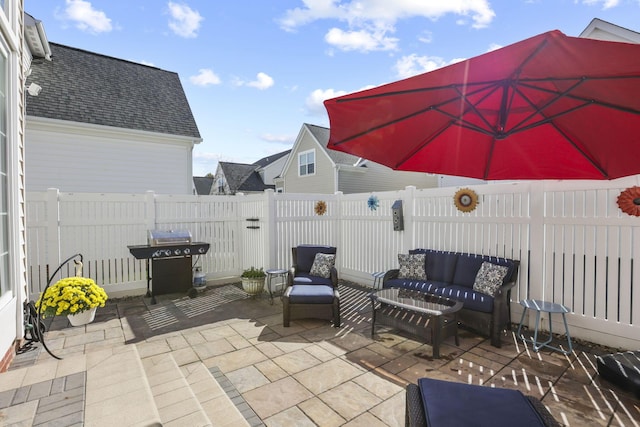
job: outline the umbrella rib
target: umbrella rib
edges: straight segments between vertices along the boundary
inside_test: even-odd
[[[601,173],[604,178],[609,179],[611,178],[609,176],[603,168],[592,159],[590,155],[589,155],[583,150],[579,147],[575,143],[567,134],[554,123],[552,121],[551,125],[568,141],[568,143],[572,146],[596,169]]]
[[[440,109],[443,105],[449,104],[459,99],[457,96],[446,100],[438,104],[432,105],[409,114],[364,130],[341,140],[333,143],[334,147],[363,136],[367,134],[416,116],[429,111],[436,111],[450,118],[455,121],[462,121],[459,117],[450,114]],[[469,128],[491,136],[491,132],[488,131],[479,127],[474,128],[470,127]],[[484,84],[483,87],[472,92],[468,95],[472,95],[485,89]],[[455,87],[456,91],[459,93],[458,88]],[[483,117],[474,109],[479,116]],[[446,87],[451,88],[451,85]],[[472,106],[472,105],[469,101],[469,105]],[[496,83],[492,83],[489,86]]]

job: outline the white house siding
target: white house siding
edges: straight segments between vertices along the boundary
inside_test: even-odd
[[[274,179],[281,175],[284,166],[289,156],[284,156],[279,159],[271,163],[265,167],[259,172],[263,180],[266,185],[275,185]]]
[[[305,130],[297,149],[291,152],[290,164],[288,168],[285,172],[285,186],[284,191],[288,193],[313,193],[332,194],[336,191],[335,182],[335,169],[333,164],[324,150],[317,144],[312,136]],[[307,176],[298,176],[298,154],[312,149],[315,149],[315,174]]]
[[[339,186],[338,190],[345,194],[360,193],[375,191],[386,191],[401,190],[408,186],[414,186],[417,188],[430,188],[437,187],[438,180],[436,176],[424,173],[404,172],[393,171],[388,167],[372,162],[367,162],[365,167],[340,167],[339,172]]]
[[[66,192],[135,193],[151,190],[160,194],[192,194],[192,168],[191,155],[194,141],[187,137],[183,138],[146,132],[124,130],[102,126],[87,125],[56,120],[27,117],[26,142],[26,191],[43,191],[49,188],[56,188]]]
[[[25,298],[26,280],[25,219],[24,213],[25,205],[23,157],[24,153],[23,124],[24,114],[23,95],[25,68],[28,64],[23,61],[23,0],[5,0],[3,12],[7,20],[0,20],[0,44],[7,64],[6,87],[6,146],[7,166],[8,236],[9,267],[6,275],[10,289],[0,295],[0,358],[0,371],[6,368],[14,353],[14,342],[23,336],[22,302]],[[5,191],[3,187],[0,191]]]

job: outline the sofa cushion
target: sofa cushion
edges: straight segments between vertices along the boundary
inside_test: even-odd
[[[488,426],[492,427],[511,426],[515,425],[528,427],[545,425],[541,417],[524,394],[518,390],[491,387],[425,378],[419,378],[418,383],[422,397],[427,425],[432,426],[476,426],[481,427]]]
[[[458,254],[448,252],[432,251],[427,254],[426,265],[426,272],[429,279],[440,282],[453,283],[454,274],[456,270],[456,265],[458,258]]]
[[[315,256],[314,261],[310,270],[310,275],[325,278],[331,278],[331,271],[334,266],[335,262],[335,255],[331,254],[317,253]]]
[[[463,302],[463,308],[470,310],[490,313],[493,311],[494,303],[494,298],[483,293],[476,291],[465,286],[457,285],[448,285],[450,286],[441,287],[436,289],[431,292],[448,298]]]
[[[508,271],[503,281],[503,285],[511,281],[511,276],[514,270],[514,262],[508,259],[489,256],[484,256],[473,254],[459,254],[454,277],[452,283],[465,286],[472,288],[475,282],[476,276],[483,262],[487,261],[491,263],[508,267]]]
[[[289,299],[290,303],[299,304],[331,304],[334,299],[334,291],[332,286],[320,285],[301,285],[295,284],[289,293]]]
[[[319,285],[333,286],[332,282],[330,278],[324,278],[311,275],[308,273],[299,273],[293,280],[294,285],[295,284]]]
[[[296,263],[297,271],[306,272],[310,272],[312,266],[315,259],[315,255],[319,252],[330,254],[336,254],[336,248],[329,246],[305,245],[301,245],[296,247]]]
[[[508,268],[506,266],[502,266],[485,261],[482,264],[477,274],[473,287],[473,291],[478,291],[493,297],[502,285],[504,278],[508,272]]]
[[[426,280],[427,278],[425,267],[426,254],[398,254],[399,268],[398,278],[403,279],[407,279]]]
[[[446,287],[449,284],[441,282],[437,282],[429,280],[425,281],[424,280],[404,279],[397,278],[388,280],[384,284],[384,288],[395,288],[416,290],[427,293],[435,293],[438,289]]]

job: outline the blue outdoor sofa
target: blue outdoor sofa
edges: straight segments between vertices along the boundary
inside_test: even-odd
[[[463,302],[463,307],[458,314],[458,321],[473,329],[484,333],[490,337],[492,346],[501,347],[501,331],[506,327],[511,329],[510,300],[510,291],[515,286],[518,275],[519,261],[499,257],[424,249],[413,249],[408,254],[425,254],[425,265],[426,279],[404,278],[399,277],[400,269],[394,269],[387,271],[383,279],[383,288],[400,288],[417,290],[427,293],[442,296]],[[506,267],[506,273],[501,284],[493,296],[474,290],[474,284],[479,271],[484,262]]]

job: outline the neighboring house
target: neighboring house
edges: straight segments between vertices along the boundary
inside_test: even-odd
[[[280,174],[287,157],[291,150],[287,150],[263,158],[251,164],[246,164],[227,162],[219,162],[214,179],[210,194],[215,195],[232,195],[238,193],[260,193],[267,189],[275,189],[274,181]]]
[[[623,42],[639,44],[640,42],[640,33],[621,27],[595,17],[586,28],[581,33],[578,37],[595,39],[607,41]]]
[[[44,49],[38,50],[38,29],[34,20],[29,21],[29,27],[25,28],[25,18],[22,0],[5,0],[0,3],[0,133],[2,140],[0,147],[0,314],[0,372],[4,372],[14,357],[24,333],[23,314],[23,303],[27,298],[25,198],[24,177],[24,125],[25,79],[32,60],[47,55]],[[25,37],[34,39],[27,46]]]
[[[211,194],[211,191],[214,180],[214,177],[208,176],[203,177],[193,177],[194,189],[194,195],[207,195]]]
[[[253,163],[253,164],[258,166],[258,171],[264,183],[270,185],[274,185],[276,189],[276,192],[283,192],[283,188],[275,186],[276,179],[279,177],[285,165],[291,150],[286,150],[263,158]]]
[[[258,167],[254,164],[244,164],[228,162],[218,162],[218,164],[210,194],[215,195],[234,195],[237,193],[260,193],[267,189],[273,189],[274,185],[268,185],[264,183],[258,171]]]
[[[193,194],[192,148],[202,140],[178,75],[158,68],[44,41],[50,50],[52,59],[38,59],[33,62],[28,84],[34,83],[42,87],[40,94],[28,98],[26,108],[26,191],[43,191],[52,187],[66,192],[139,193],[151,190],[157,193],[172,194]]]
[[[282,188],[285,193],[318,193],[331,194],[340,191],[346,194],[376,191],[389,191],[402,189],[410,185],[419,188],[437,187],[438,183],[437,175],[413,172],[395,171],[385,166],[341,152],[327,149],[327,145],[329,137],[329,129],[311,124],[303,124],[289,156],[282,171],[281,176],[275,180],[276,188]]]

